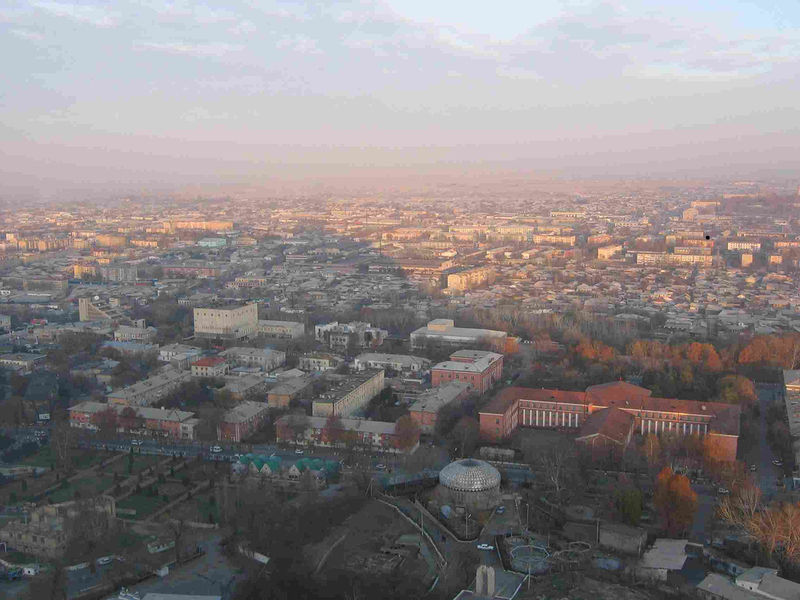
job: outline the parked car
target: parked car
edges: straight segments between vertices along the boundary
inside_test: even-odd
[[[757,471],[757,465],[753,464],[751,465],[750,466],[750,471],[753,472]]]
[[[96,562],[97,565],[102,566],[107,565],[112,563],[114,558],[113,556],[105,556],[97,559]]]
[[[296,455],[302,455],[304,454],[304,450],[300,449],[296,449],[295,452]]]
[[[140,440],[131,440],[131,445],[134,446],[138,446],[142,445],[143,442]]]
[[[374,466],[376,470],[381,470],[381,471],[386,469],[386,465],[382,464],[378,464]]]
[[[477,545],[477,549],[484,551],[493,551],[494,549],[495,548],[491,545],[483,543],[481,543]]]
[[[730,493],[730,492],[727,488],[723,487],[719,487],[718,490],[718,494],[722,495],[726,495]]]
[[[497,514],[501,514],[501,515],[505,513],[505,506],[499,506],[498,508],[497,506],[496,512]]]
[[[215,445],[216,446],[212,446],[210,449],[212,453],[221,453],[223,450],[221,446]]]
[[[773,465],[778,466],[783,466],[783,462],[782,461],[778,459],[774,459],[772,462]]]

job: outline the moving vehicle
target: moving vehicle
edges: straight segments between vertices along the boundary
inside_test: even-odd
[[[130,442],[132,446],[138,446],[142,445],[143,442],[140,440],[131,440],[131,442]]]
[[[304,450],[300,449],[296,449],[298,450],[295,450],[295,454],[298,455],[302,455],[304,454]]]
[[[104,557],[97,558],[96,563],[98,566],[102,566],[110,564],[113,562],[114,558],[113,556],[104,556]]]
[[[213,453],[221,453],[223,450],[221,446],[215,445],[210,448],[210,451]]]
[[[505,513],[505,506],[500,506],[496,508],[496,513],[501,515]]]
[[[494,547],[491,545],[483,543],[477,544],[477,548],[482,551],[493,551]]]
[[[378,464],[374,466],[376,470],[382,470],[380,471],[386,470],[386,465],[382,464]]]
[[[726,495],[730,493],[730,492],[727,488],[723,487],[719,487],[718,490],[718,494],[722,495]]]

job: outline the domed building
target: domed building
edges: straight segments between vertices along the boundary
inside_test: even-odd
[[[456,506],[463,506],[472,509],[483,510],[492,509],[499,504],[501,476],[498,470],[485,461],[468,458],[455,461],[443,468],[439,474],[439,480],[442,490],[450,498],[450,502]]]

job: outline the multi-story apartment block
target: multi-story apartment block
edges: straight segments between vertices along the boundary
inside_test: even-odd
[[[385,387],[383,370],[368,370],[362,373],[352,376],[332,390],[313,401],[312,412],[313,416],[326,416],[335,415],[343,417],[348,417],[358,413],[367,405],[369,401],[381,392]]]
[[[229,411],[224,415],[217,427],[217,438],[221,441],[225,441],[240,442],[259,429],[266,420],[268,416],[269,406],[263,402],[245,401]]]
[[[751,252],[755,251],[759,251],[761,248],[761,243],[759,242],[737,240],[728,241],[727,246],[728,251],[740,251],[742,250]]]
[[[20,520],[10,521],[0,529],[0,543],[8,550],[12,550],[49,559],[57,559],[65,553],[72,534],[76,531],[72,524],[79,518],[90,519],[92,527],[100,529],[95,533],[102,533],[108,527],[116,516],[115,503],[113,496],[102,495],[80,501],[72,501],[41,506],[31,510],[24,521]],[[94,514],[87,517],[89,511]]]
[[[195,429],[199,422],[194,416],[193,412],[184,411],[173,409],[163,409],[141,406],[126,406],[86,401],[69,408],[70,426],[83,429],[98,430],[103,422],[107,424],[109,413],[114,415],[113,427],[116,431],[129,434],[156,437],[190,440],[194,439]]]
[[[286,359],[286,353],[268,348],[232,347],[222,352],[221,356],[231,363],[238,366],[254,366],[259,368],[264,371],[271,371],[285,363]]]
[[[276,339],[297,339],[302,338],[305,334],[305,327],[303,323],[287,321],[267,320],[258,320],[258,334],[265,337]]]
[[[605,246],[597,248],[598,256],[598,260],[608,260],[613,258],[621,254],[623,250],[622,245],[618,244],[613,245]]]
[[[496,270],[486,267],[481,267],[454,273],[448,274],[447,279],[447,288],[454,291],[465,291],[493,283],[496,277]]]
[[[360,322],[343,323],[334,322],[315,326],[315,337],[317,341],[325,343],[332,349],[346,350],[351,347],[360,348],[376,347],[382,344],[388,332],[382,329],[372,327],[370,323]]]
[[[497,382],[501,379],[503,366],[503,355],[493,352],[477,350],[460,350],[450,355],[450,360],[435,364],[431,370],[432,383],[434,387],[453,381],[467,382],[471,389],[480,394],[484,394]]]
[[[418,395],[409,409],[410,416],[420,427],[423,433],[429,434],[434,432],[439,412],[443,408],[453,403],[461,401],[468,396],[471,388],[470,384],[456,380],[444,383],[435,388],[425,391]]]
[[[229,307],[225,306],[198,308],[194,308],[194,330],[197,337],[207,338],[239,339],[250,336],[255,335],[258,329],[258,312],[256,303],[249,303],[242,306]]]
[[[800,437],[800,370],[786,370],[783,372],[784,392],[784,398],[787,416],[790,432],[793,437]]]
[[[138,270],[136,266],[120,265],[110,265],[108,266],[101,266],[97,269],[100,275],[105,281],[118,282],[134,282],[138,280]]]
[[[125,406],[149,406],[156,403],[191,379],[191,374],[185,371],[180,371],[170,368],[166,368],[146,379],[107,394],[108,403]]]
[[[724,460],[736,460],[741,410],[739,406],[730,404],[650,397],[651,391],[622,381],[588,387],[585,392],[513,387],[504,389],[479,413],[482,438],[497,441],[508,437],[517,427],[558,428],[578,431],[592,414],[605,409],[616,408],[634,417],[634,431],[640,435],[670,433],[685,435],[710,436],[719,446],[720,453]]]
[[[316,446],[327,447],[337,445],[345,446],[350,439],[357,445],[376,448],[385,451],[397,452],[396,429],[395,423],[356,419],[343,418],[339,420],[340,429],[334,432],[327,429],[328,417],[306,417],[307,428],[301,436],[302,442]],[[292,422],[297,419],[297,415],[285,415],[276,421],[276,429],[279,441],[286,442],[298,442]]]

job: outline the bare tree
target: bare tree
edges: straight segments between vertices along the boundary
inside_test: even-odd
[[[561,499],[562,493],[565,489],[567,484],[568,472],[567,466],[571,458],[571,454],[566,444],[558,444],[547,451],[539,460],[540,465],[544,473],[544,480],[552,487],[557,499]]]
[[[50,438],[50,445],[59,467],[70,471],[72,465],[72,456],[71,447],[74,442],[75,434],[68,421],[68,417],[63,413],[57,413],[53,421],[53,425]]]

